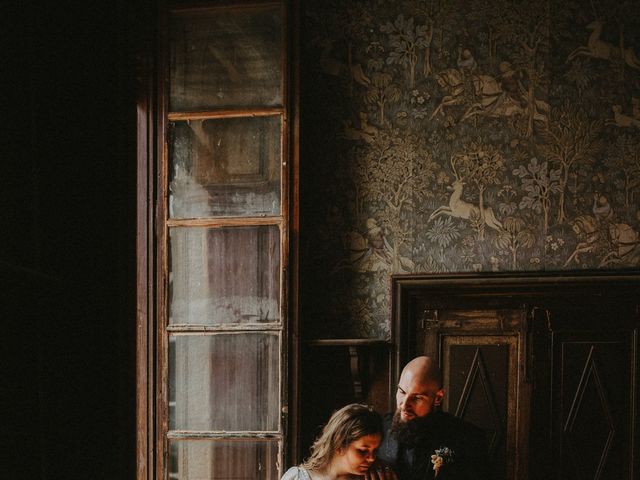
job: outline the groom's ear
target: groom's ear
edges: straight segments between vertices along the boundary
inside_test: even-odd
[[[436,407],[440,407],[442,404],[443,399],[445,394],[445,390],[443,389],[441,389],[437,391],[434,398],[434,404]]]

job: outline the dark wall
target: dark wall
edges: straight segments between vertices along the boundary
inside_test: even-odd
[[[0,439],[3,445],[2,477],[18,479],[122,479],[135,478],[135,114],[133,48],[137,36],[135,2],[102,0],[95,2],[49,2],[41,6],[29,1],[3,7],[2,44],[2,187],[1,191],[3,236],[0,261],[2,299],[2,391]]]

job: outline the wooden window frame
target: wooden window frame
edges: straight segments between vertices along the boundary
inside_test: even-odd
[[[137,237],[136,242],[137,262],[136,371],[137,396],[136,401],[136,480],[168,479],[167,457],[168,453],[168,334],[177,329],[167,323],[167,250],[168,228],[178,226],[198,226],[207,227],[277,225],[280,233],[280,324],[178,327],[179,331],[205,335],[227,332],[278,331],[280,340],[280,404],[282,411],[278,432],[211,432],[206,438],[278,438],[280,442],[280,459],[285,466],[289,459],[297,460],[297,414],[298,356],[298,272],[299,192],[299,104],[297,98],[299,75],[296,67],[298,56],[296,19],[300,16],[297,1],[213,1],[192,6],[184,5],[173,7],[164,2],[148,4],[150,22],[141,31],[137,48]],[[283,19],[282,92],[282,107],[223,109],[212,111],[168,112],[167,66],[163,57],[168,50],[167,20],[171,12],[199,9],[251,8],[281,6]],[[205,219],[168,219],[168,154],[167,129],[169,122],[176,120],[274,116],[281,117],[281,143],[280,214],[267,217],[213,217]]]

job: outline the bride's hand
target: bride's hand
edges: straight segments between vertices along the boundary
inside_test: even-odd
[[[377,464],[372,466],[364,477],[365,480],[397,480],[397,477],[394,471],[388,466]]]

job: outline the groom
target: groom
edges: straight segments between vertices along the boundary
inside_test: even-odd
[[[439,480],[485,480],[489,478],[487,451],[483,433],[480,429],[449,414],[439,410],[444,396],[441,374],[432,358],[421,356],[410,361],[403,370],[398,384],[396,396],[397,409],[393,415],[389,414],[385,417],[385,438],[376,455],[383,464],[367,473],[366,480],[421,480],[437,478]]]

